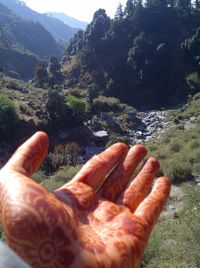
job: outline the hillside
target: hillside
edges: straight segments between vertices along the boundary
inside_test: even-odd
[[[8,78],[0,75],[1,104],[2,102],[2,95],[7,96],[17,109],[18,123],[13,126],[13,122],[8,122],[6,130],[12,127],[12,131],[2,138],[2,131],[0,136],[1,149],[0,154],[0,164],[4,163],[16,147],[26,138],[39,129],[45,130],[50,136],[51,145],[49,153],[40,170],[33,175],[33,179],[51,191],[61,186],[74,176],[84,161],[104,148],[117,141],[122,141],[132,145],[136,142],[145,143],[149,151],[149,155],[157,157],[161,164],[161,170],[159,176],[164,174],[170,176],[173,182],[172,191],[168,205],[155,228],[141,266],[146,268],[163,267],[199,267],[200,245],[199,229],[200,211],[199,207],[200,197],[200,109],[200,94],[198,93],[186,103],[178,108],[169,110],[143,112],[137,111],[132,107],[126,105],[113,98],[97,97],[92,102],[88,99],[86,91],[77,89],[57,91],[51,95],[47,90],[40,88],[35,88],[31,85],[21,81]],[[153,124],[157,130],[150,140],[145,140]],[[140,134],[140,141],[130,138],[132,132]],[[99,130],[107,131],[107,136],[96,136]],[[2,130],[2,124],[6,121],[0,121],[0,129]],[[46,105],[49,98],[51,105]],[[13,130],[16,135],[13,141]],[[64,112],[63,99],[65,104]],[[112,122],[117,122],[118,126]]]
[[[124,9],[119,5],[114,19],[110,19],[106,14],[105,10],[100,9],[95,13],[92,21],[88,26],[85,32],[78,32],[71,41],[66,51],[64,69],[66,73],[67,81],[70,86],[80,85],[85,88],[90,84],[95,84],[99,91],[108,96],[114,96],[120,98],[123,102],[127,102],[132,105],[145,109],[155,107],[160,107],[175,104],[185,100],[189,94],[194,94],[197,90],[188,82],[193,74],[199,80],[199,54],[200,40],[199,36],[200,16],[199,2],[196,0],[196,5],[192,5],[190,1],[171,1],[169,5],[166,1],[149,1],[144,4],[139,1],[127,1],[127,5]]]
[[[33,77],[34,71],[35,66],[39,58],[47,60],[51,55],[56,55],[57,57],[61,57],[61,51],[57,44],[53,38],[39,23],[35,23],[30,21],[24,20],[16,15],[4,5],[0,4],[0,58],[1,66],[7,74],[14,75],[19,75],[18,78],[26,79],[30,79]]]
[[[35,22],[39,22],[53,37],[57,42],[60,42],[65,43],[70,40],[73,36],[78,30],[78,29],[73,28],[65,24],[61,21],[57,19],[44,15],[32,10],[26,6],[26,5],[23,1],[9,0],[0,0],[0,4],[1,3],[5,5],[10,9],[17,15],[24,19]]]
[[[40,168],[31,178],[50,191],[57,189],[71,180],[85,162],[90,158],[116,142],[124,142],[130,147],[141,142],[148,148],[148,156],[156,157],[160,163],[160,170],[156,177],[167,176],[172,180],[172,189],[169,200],[154,229],[141,264],[141,268],[163,268],[167,267],[178,268],[186,267],[199,268],[200,264],[200,102],[200,1],[176,0],[169,1],[161,0],[134,1],[128,0],[125,8],[119,5],[114,19],[110,19],[102,9],[95,12],[92,22],[88,25],[85,31],[79,31],[69,43],[61,62],[53,55],[47,63],[42,60],[37,66],[33,83],[27,83],[18,79],[12,79],[0,72],[0,167],[4,164],[19,144],[38,130],[42,130],[49,134],[50,144],[48,154]],[[19,58],[19,54],[35,60],[37,58],[25,49],[11,31],[0,27],[0,62],[9,63],[8,69],[12,67],[15,55],[10,53],[17,53],[15,71],[26,60]],[[22,67],[21,74],[25,74],[32,65],[27,62],[27,70]],[[19,19],[12,13],[8,14],[16,20],[17,25]],[[0,229],[0,239],[4,236]],[[5,9],[2,14],[9,11]],[[138,169],[133,175],[137,175]]]
[[[85,30],[88,24],[87,22],[84,22],[73,18],[69,16],[64,13],[52,12],[48,12],[44,14],[50,17],[56,18],[62,21],[66,24],[73,28],[77,28]]]

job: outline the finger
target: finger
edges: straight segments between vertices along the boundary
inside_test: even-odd
[[[152,191],[146,199],[139,205],[134,214],[136,216],[140,218],[146,223],[149,228],[150,231],[157,220],[166,203],[169,196],[171,187],[171,180],[165,177],[161,177],[161,178],[157,180],[152,190]]]
[[[111,201],[115,201],[118,196],[123,190],[126,185],[129,181],[133,173],[141,160],[145,157],[147,153],[147,149],[142,145],[136,145],[131,148],[123,161],[121,161],[118,165],[108,177],[101,187],[99,191],[99,195],[103,198]]]
[[[116,143],[103,152],[98,155],[95,156],[85,164],[79,172],[74,178],[71,182],[71,183],[76,182],[82,182],[88,185],[95,190],[103,179],[106,177],[113,168],[126,154],[128,150],[128,146],[122,143]]]
[[[42,132],[36,132],[33,136],[23,143],[16,151],[10,159],[4,168],[8,168],[23,174],[28,177],[31,176],[41,163],[46,155],[48,150],[48,137],[46,133]]]
[[[152,183],[159,169],[159,162],[154,158],[149,158],[139,173],[126,190],[120,195],[118,200],[117,201],[118,204],[126,206],[133,212],[135,211],[135,210],[141,202],[146,197],[149,192],[152,185]]]

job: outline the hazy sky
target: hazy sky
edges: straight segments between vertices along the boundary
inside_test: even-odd
[[[116,1],[118,0],[23,0],[25,1],[27,6],[36,11],[42,13],[49,11],[56,12],[62,12],[67,14],[68,15],[81,20],[89,22],[92,20],[93,15],[96,10],[100,8],[104,8],[109,16],[112,17],[115,13],[117,5],[118,7],[119,1],[123,6],[126,2],[126,0]]]

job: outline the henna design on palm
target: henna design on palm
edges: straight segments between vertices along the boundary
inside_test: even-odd
[[[51,193],[38,184],[31,180],[31,176],[43,160],[48,150],[48,136],[42,132],[37,132],[19,148],[0,172],[0,220],[3,226],[7,243],[26,261],[33,267],[64,267],[111,268],[138,267],[148,241],[151,231],[165,204],[170,192],[170,180],[164,177],[157,180],[150,193],[153,181],[159,168],[159,162],[153,158],[148,159],[135,179],[131,181],[133,172],[146,155],[147,151],[143,145],[133,146],[129,151],[125,144],[117,143],[106,150],[99,155],[95,156],[83,166],[79,173],[68,183]]]

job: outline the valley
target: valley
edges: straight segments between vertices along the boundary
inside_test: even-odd
[[[168,176],[172,181],[172,191],[167,205],[159,220],[153,233],[141,264],[142,268],[189,267],[200,268],[200,99],[200,2],[182,1],[128,1],[124,9],[119,3],[114,19],[109,18],[104,9],[97,10],[90,24],[86,25],[76,21],[84,30],[65,25],[59,18],[62,14],[51,13],[50,17],[33,11],[20,1],[10,0],[0,0],[0,166],[1,168],[20,144],[38,130],[46,131],[50,139],[49,151],[42,165],[32,178],[51,192],[71,180],[87,160],[117,142],[124,142],[130,147],[141,142],[148,148],[148,156],[155,156],[160,161],[160,170],[157,176]],[[133,176],[137,175],[138,169]]]

